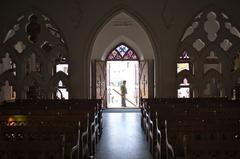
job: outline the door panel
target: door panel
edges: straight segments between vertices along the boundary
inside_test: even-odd
[[[143,98],[148,98],[148,61],[147,61],[143,60],[145,61],[140,61],[139,66],[139,74],[140,84],[139,82],[140,86],[140,97]]]
[[[96,74],[96,81],[95,85],[96,89],[96,99],[104,99],[105,101],[106,93],[106,65],[105,61],[97,61],[95,62]]]
[[[149,98],[155,96],[153,95],[154,89],[154,80],[153,82],[154,76],[153,60],[144,60],[139,62],[139,75],[140,83],[139,81],[140,91],[140,98]]]

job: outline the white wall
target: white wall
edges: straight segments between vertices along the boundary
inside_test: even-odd
[[[152,45],[147,34],[144,30],[139,23],[130,16],[123,12],[121,12],[110,20],[101,30],[97,36],[93,46],[92,52],[92,56],[91,58],[92,60],[97,59],[105,60],[105,59],[109,52],[110,51],[117,45],[122,42],[126,43],[128,45],[133,49],[135,50],[141,60],[146,59],[154,59],[154,53]]]

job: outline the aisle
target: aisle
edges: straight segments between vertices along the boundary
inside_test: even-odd
[[[97,146],[97,150],[96,159],[151,159],[151,156],[148,149],[147,145],[146,138],[141,128],[140,119],[141,115],[140,112],[112,112],[110,113],[103,113],[103,119],[104,123],[103,130],[103,134],[101,139]]]

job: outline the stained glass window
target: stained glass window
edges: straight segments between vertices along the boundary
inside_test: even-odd
[[[188,59],[189,59],[189,58],[188,54],[185,50],[179,58],[182,59],[186,59],[184,60]]]
[[[138,60],[138,57],[134,50],[129,47],[129,46],[124,43],[121,43],[119,44],[112,50],[111,51],[108,55],[106,59],[109,60]]]

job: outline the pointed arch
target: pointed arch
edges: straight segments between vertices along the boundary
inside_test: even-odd
[[[38,9],[34,8],[29,8],[29,9],[21,13],[19,17],[17,17],[14,23],[12,23],[2,43],[1,53],[9,52],[12,59],[16,64],[16,68],[20,67],[21,69],[16,69],[16,74],[18,81],[15,81],[17,86],[17,98],[22,98],[26,97],[23,95],[32,84],[37,84],[47,97],[46,92],[47,88],[46,87],[52,75],[52,71],[57,63],[59,61],[63,62],[58,58],[64,59],[64,63],[68,63],[69,59],[69,53],[65,38],[62,32],[53,20],[46,14]],[[27,75],[24,77],[20,75],[26,74]]]
[[[119,60],[139,60],[137,53],[128,45],[127,44],[122,42],[123,43],[120,43],[111,50],[108,54],[106,58],[106,60],[110,61]]]
[[[208,97],[222,97],[224,96],[224,92],[226,88],[225,88],[224,84],[224,80],[222,74],[221,74],[217,71],[215,69],[211,69],[206,72],[206,73],[203,80],[203,90],[202,95]]]
[[[195,61],[194,72],[197,74],[195,79],[195,83],[199,83],[199,92],[205,88],[203,88],[211,78],[217,78],[220,82],[223,88],[225,83],[231,82],[229,75],[231,71],[233,60],[236,55],[236,50],[238,50],[240,41],[240,32],[237,26],[238,26],[229,15],[222,9],[212,5],[208,6],[194,16],[191,21],[188,25],[183,33],[179,43],[178,51],[177,55],[179,55],[183,49],[190,51],[190,61]],[[230,92],[228,87],[226,94],[229,96],[231,96]],[[214,52],[214,57],[210,57],[211,52]],[[218,71],[214,70],[215,67]]]
[[[231,18],[223,10],[218,8],[214,6],[211,6],[206,8],[202,11],[196,15],[192,19],[190,23],[183,34],[179,44],[179,48],[181,48],[187,44],[193,44],[190,47],[194,49],[201,55],[202,50],[207,49],[213,49],[217,48],[222,50],[223,54],[230,54],[230,50],[237,45],[239,45],[240,37],[240,33],[238,29],[235,27],[237,26],[235,22],[233,22]],[[211,31],[209,27],[215,28]]]
[[[91,64],[93,60],[105,60],[108,52],[116,45],[121,42],[125,42],[134,49],[137,53],[140,59],[141,60],[145,59],[149,59],[154,61],[154,66],[156,69],[153,77],[158,84],[159,80],[155,79],[161,76],[154,76],[157,71],[160,75],[163,71],[158,71],[160,62],[158,60],[157,56],[159,56],[159,45],[156,41],[153,35],[154,35],[151,29],[147,24],[143,17],[140,16],[136,13],[134,13],[134,8],[129,8],[129,6],[119,5],[107,13],[103,17],[93,30],[87,45],[87,51],[86,58],[89,61],[84,61],[88,67],[86,73],[90,79],[85,79],[85,83],[89,83],[83,86],[89,86],[91,87],[85,88],[89,94],[94,94],[89,90],[92,90],[90,82],[95,80],[91,73],[87,73],[92,71]],[[117,35],[115,34],[110,34],[112,35],[105,38],[101,38],[104,40],[99,40],[99,35],[101,35],[104,29],[110,24],[111,20],[119,16],[120,15],[124,15],[132,20],[133,24],[139,26],[134,29],[135,34],[134,38],[121,32],[122,33]],[[142,35],[144,33],[144,41],[139,41],[138,35]],[[117,22],[111,26],[119,27],[124,23],[120,24]],[[132,25],[131,21],[130,23],[126,22],[128,26]],[[135,32],[141,29],[141,34]],[[160,89],[155,88],[157,90],[156,94],[158,94]],[[128,40],[127,42],[121,39]],[[119,41],[120,39],[123,41]]]
[[[11,25],[13,26],[12,27],[9,31],[11,31],[11,29],[17,33],[18,31],[22,29],[21,27],[22,25],[27,27],[27,24],[32,20],[30,20],[32,15],[36,15],[37,16],[35,20],[35,22],[39,20],[39,23],[44,23],[42,24],[46,26],[45,27],[41,29],[48,29],[49,32],[51,32],[51,35],[57,38],[59,41],[60,42],[66,45],[65,43],[65,39],[62,32],[58,26],[57,26],[55,21],[43,11],[38,8],[34,7],[32,7],[27,9],[18,15],[20,15],[21,16],[16,17],[15,23]],[[3,43],[6,43],[10,38],[7,36],[6,35],[5,38],[3,41]],[[27,30],[26,31],[26,33],[28,29],[27,28],[23,28]],[[9,32],[6,34],[7,35],[8,35]],[[12,37],[15,35],[11,36]],[[36,24],[35,26],[37,26]]]
[[[124,42],[129,44],[136,51],[140,50],[142,51],[138,53],[143,53],[143,55],[138,57],[142,58],[140,57],[147,59],[154,59],[155,56],[153,46],[151,41],[150,40],[149,36],[143,27],[143,25],[136,20],[136,17],[129,13],[127,10],[123,9],[119,9],[113,13],[111,17],[109,17],[99,29],[97,34],[96,35],[94,43],[92,44],[91,55],[91,59],[104,59],[104,54],[106,58],[106,48],[108,48],[109,50],[110,44],[112,45],[111,49],[116,45],[121,42]],[[126,26],[131,29],[134,29],[134,34],[132,30],[132,32],[126,32],[126,30],[119,33],[113,30],[115,30],[120,28],[124,30],[124,26]],[[143,41],[140,41],[138,37],[137,39],[136,36],[141,36]],[[106,31],[112,30],[112,32],[110,33]],[[125,42],[126,39],[129,42]],[[121,41],[118,40],[123,40]],[[148,54],[145,53],[147,52]]]
[[[142,51],[134,41],[124,35],[121,35],[117,37],[110,43],[109,44],[104,51],[102,55],[101,60],[106,60],[109,53],[115,48],[122,43],[124,44],[133,50],[134,50],[135,53],[137,57],[138,60],[143,59],[143,53]]]
[[[205,84],[210,80],[213,78],[215,78],[219,80],[223,87],[223,78],[222,74],[219,73],[219,72],[214,69],[209,69],[211,70],[208,70],[204,76],[203,83],[205,83]]]
[[[45,41],[45,40],[49,41],[52,45],[52,47],[63,47],[66,51],[63,52],[68,52],[67,44],[65,43],[65,39],[62,32],[53,20],[50,18],[43,12],[38,9],[34,8],[29,8],[28,10],[24,12],[17,18],[16,19],[15,23],[11,26],[9,31],[7,32],[5,37],[3,41],[3,45],[8,45],[12,46],[20,40],[21,41],[27,46],[30,45],[30,47],[38,46],[37,47],[41,48],[43,44],[38,42],[37,43],[38,38],[42,40],[40,41]],[[69,58],[67,54],[63,53],[66,54],[66,58]],[[40,35],[43,33],[44,31],[44,35]],[[32,40],[30,39],[33,38]]]

